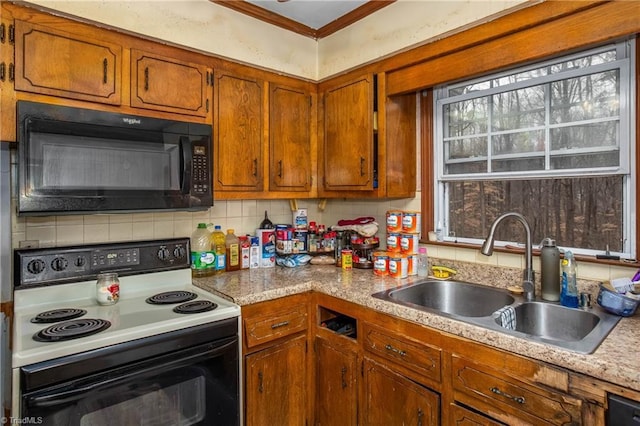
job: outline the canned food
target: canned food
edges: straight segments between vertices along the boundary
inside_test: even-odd
[[[386,241],[387,251],[396,253],[401,251],[400,250],[400,244],[401,234],[397,233],[389,233],[388,232]]]
[[[417,275],[417,255],[415,254],[409,254],[407,255],[408,265],[408,276],[413,276]]]
[[[396,233],[401,231],[402,229],[403,212],[400,210],[390,210],[392,211],[387,211],[386,216],[386,224],[387,232]]]
[[[406,255],[398,254],[389,254],[389,276],[396,278],[408,278],[408,259]]]
[[[382,276],[386,276],[389,274],[388,265],[389,256],[387,252],[383,251],[377,251],[373,253],[373,271],[375,275]]]
[[[343,270],[351,270],[352,268],[352,254],[353,254],[352,250],[348,249],[343,249],[341,252],[341,266]]]
[[[419,245],[419,234],[401,234],[400,243],[400,252],[404,254],[417,254],[417,249]]]
[[[404,211],[402,218],[402,233],[419,233],[421,224],[421,216],[420,212],[412,211]]]

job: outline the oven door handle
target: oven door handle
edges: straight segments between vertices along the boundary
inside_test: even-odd
[[[51,393],[40,396],[29,397],[28,402],[30,407],[49,407],[64,404],[82,399],[86,397],[86,393],[105,386],[125,380],[128,378],[156,370],[160,370],[164,371],[168,368],[172,367],[177,368],[182,364],[193,364],[194,360],[200,358],[210,358],[229,349],[237,344],[237,338],[221,345],[208,344],[206,348],[197,347],[195,353],[182,355],[177,354],[171,355],[178,358],[160,365],[150,366],[136,371],[111,378],[107,380],[101,380],[84,387],[62,392]],[[112,376],[113,372],[107,372],[106,375]],[[153,359],[148,361],[152,363]]]

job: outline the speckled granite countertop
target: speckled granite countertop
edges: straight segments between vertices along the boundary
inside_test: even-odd
[[[623,318],[593,354],[584,355],[475,326],[442,316],[406,307],[371,297],[373,293],[414,282],[417,276],[401,280],[375,276],[371,270],[342,271],[334,266],[305,266],[291,269],[279,267],[232,272],[206,278],[194,279],[194,285],[227,298],[242,306],[312,290],[320,292],[411,321],[501,349],[556,365],[603,380],[640,391],[640,357],[637,352],[640,341],[640,314],[627,318]],[[476,269],[472,266],[457,275],[456,279],[473,282],[490,282],[499,287],[509,282],[516,282],[520,276],[519,270],[497,273],[479,265]]]

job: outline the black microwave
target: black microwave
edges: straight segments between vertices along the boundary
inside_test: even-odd
[[[18,171],[19,184],[18,215],[52,215],[174,210],[205,210],[213,205],[212,172],[212,130],[210,125],[154,118],[23,101],[18,101],[17,108]]]

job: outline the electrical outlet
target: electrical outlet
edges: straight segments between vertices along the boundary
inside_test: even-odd
[[[39,240],[21,240],[23,241],[19,241],[19,248],[39,248]]]

